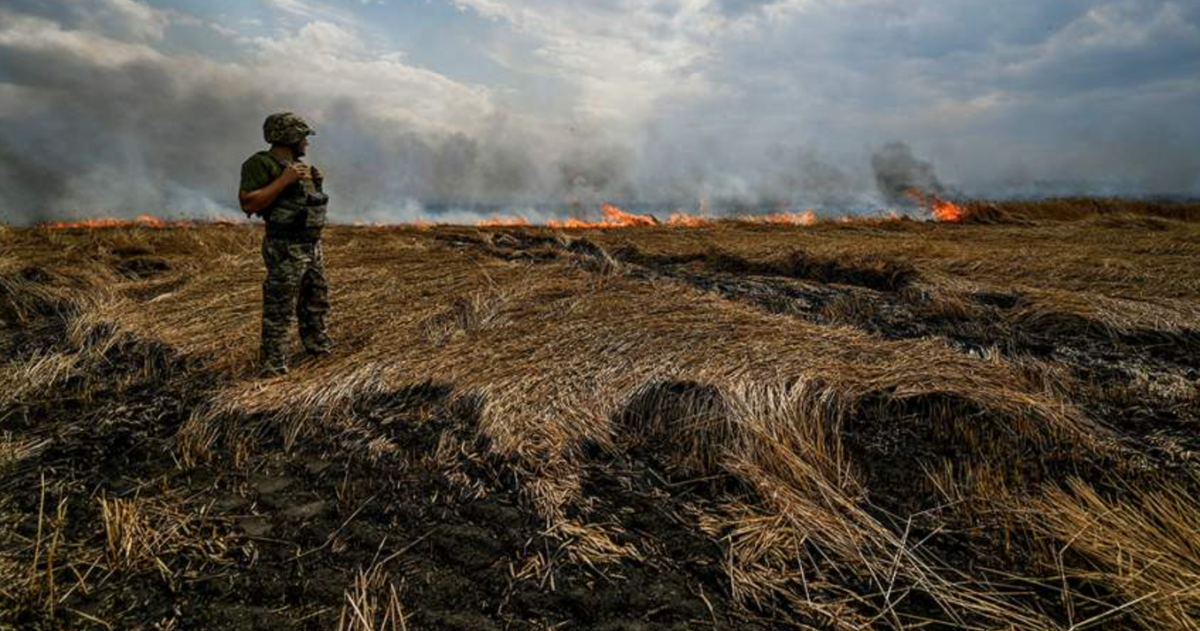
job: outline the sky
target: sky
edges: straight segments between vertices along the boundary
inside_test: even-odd
[[[534,219],[593,212],[602,200],[644,209],[703,209],[712,213],[811,208],[830,213],[866,212],[905,204],[896,191],[912,185],[953,197],[1016,197],[1066,195],[1200,195],[1200,3],[1145,0],[276,0],[3,0],[0,4],[0,220],[13,223],[96,216],[235,216],[240,163],[264,146],[260,124],[271,112],[291,110],[307,118],[317,130],[308,159],[326,173],[333,217],[340,221],[473,220],[484,214],[521,214]]]

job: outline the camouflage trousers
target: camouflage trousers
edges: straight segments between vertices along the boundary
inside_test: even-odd
[[[298,321],[300,337],[306,350],[312,353],[327,352],[331,345],[326,325],[326,315],[329,309],[328,285],[325,274],[322,249],[320,241],[310,243],[268,237],[263,240],[263,257],[267,272],[263,287],[262,330],[261,335],[261,360],[264,368],[270,370],[286,370],[286,351],[288,334],[294,317]]]

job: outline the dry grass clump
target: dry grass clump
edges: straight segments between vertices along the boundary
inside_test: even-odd
[[[732,438],[730,415],[723,395],[716,388],[693,382],[658,382],[647,384],[633,394],[621,412],[618,422],[633,442],[651,442],[669,454],[676,466],[700,476],[710,474],[717,469],[722,455],[715,446],[723,444]]]
[[[964,211],[962,217],[955,223],[974,225],[1019,224],[1028,224],[1029,220],[1016,215],[1005,208],[1003,204],[988,202],[965,202],[958,205]]]
[[[45,439],[21,439],[13,437],[11,432],[0,433],[0,475],[4,475],[10,467],[15,467],[22,462],[35,456],[47,446],[50,441]]]
[[[97,498],[106,543],[105,552],[109,570],[117,572],[141,572],[157,570],[169,578],[173,572],[164,559],[189,553],[200,558],[217,559],[225,557],[229,550],[229,545],[213,526],[197,513],[183,510],[176,506],[161,500],[106,498]]]
[[[60,295],[47,285],[55,280],[48,272],[41,268],[33,266],[16,269],[16,265],[0,272],[0,316],[5,322],[26,324],[37,318],[52,315],[60,304]]]
[[[564,558],[571,563],[582,564],[599,568],[603,566],[628,560],[640,560],[644,557],[636,547],[628,543],[617,543],[625,532],[619,524],[611,523],[584,523],[579,520],[568,518],[551,524],[544,534],[563,542],[561,548],[565,551]],[[545,566],[547,570],[552,569],[548,562]]]
[[[0,405],[7,405],[69,386],[71,391],[85,396],[94,387],[119,389],[129,382],[145,379],[150,373],[167,373],[167,359],[161,346],[148,342],[120,329],[121,313],[129,307],[123,300],[101,294],[83,300],[58,302],[53,315],[46,318],[61,336],[53,347],[13,348],[14,360],[0,366],[0,378],[9,386],[0,393]]]
[[[396,585],[382,568],[382,564],[377,564],[366,570],[360,569],[356,575],[352,585],[345,591],[345,601],[338,618],[337,631],[408,631],[407,616],[401,603]]]
[[[1041,537],[1048,568],[1058,575],[1063,585],[1062,599],[1070,617],[1071,628],[1086,628],[1108,619],[1146,629],[1200,629],[1200,503],[1194,494],[1195,480],[1179,483],[1167,482],[1150,489],[1125,494],[1126,499],[1106,495],[1084,481],[1076,479],[1061,487],[1052,487],[1018,510],[1028,516],[1025,526]],[[1119,596],[1106,602],[1096,602],[1089,594],[1095,586]]]
[[[1184,221],[1200,221],[1200,202],[1193,201],[1143,200],[1134,200],[1118,198],[1068,198],[1051,199],[1011,200],[970,205],[991,208],[1009,215],[1031,220],[1078,220],[1098,216],[1145,217]]]
[[[833,295],[821,308],[819,313],[822,320],[834,324],[839,324],[863,327],[869,326],[873,310],[873,301],[857,291]]]
[[[153,576],[176,592],[187,579],[216,567],[227,566],[240,551],[227,526],[170,493],[156,498],[99,498],[89,503],[71,482],[50,480],[42,475],[33,527],[9,520],[14,518],[13,506],[0,502],[0,512],[6,529],[0,540],[4,552],[0,556],[0,624],[16,616],[19,621],[33,612],[64,624],[71,619],[101,626],[111,626],[97,617],[70,606],[85,597],[91,606],[99,606],[115,592],[103,592],[104,588],[135,576]]]
[[[503,304],[506,299],[504,295],[493,291],[472,293],[469,297],[455,299],[448,309],[430,318],[424,325],[424,336],[431,343],[437,345],[445,342],[458,335],[469,335],[486,327],[503,325],[499,318]]]
[[[1118,229],[1159,232],[1165,232],[1172,229],[1171,220],[1156,217],[1126,213],[1103,215],[1087,219],[1098,227],[1110,229]]]
[[[1055,430],[1015,418],[999,421],[1000,426],[986,429],[987,418],[964,418],[970,409],[951,404],[941,408],[921,403],[919,418],[907,418],[887,407],[866,406],[816,382],[788,391],[748,389],[736,395],[737,426],[747,433],[728,450],[727,470],[750,482],[769,512],[741,545],[733,548],[731,577],[751,577],[741,590],[761,596],[756,577],[766,585],[792,584],[787,596],[794,608],[828,617],[828,623],[840,628],[856,628],[855,617],[846,615],[847,606],[875,623],[902,628],[917,623],[900,603],[908,599],[927,600],[937,616],[961,626],[986,622],[1030,629],[1050,627],[1050,619],[988,587],[986,578],[949,568],[936,549],[924,545],[937,531],[918,533],[914,525],[922,516],[883,518],[877,509],[871,483],[877,472],[904,471],[912,455],[902,454],[876,462],[865,461],[846,444],[853,416],[868,413],[871,423],[926,423],[939,444],[953,445],[972,462],[994,463],[1016,451],[1054,442]],[[836,571],[842,584],[856,585],[831,606],[796,588],[809,582],[806,572],[827,577]],[[797,537],[804,543],[804,554],[791,553],[769,562],[779,551],[763,551],[761,539]],[[745,538],[744,524],[736,522],[727,528]],[[928,511],[941,510],[941,505],[918,501]],[[769,532],[765,524],[773,524],[784,532]],[[955,477],[955,484],[979,483]],[[1074,441],[1087,440],[1076,434]]]

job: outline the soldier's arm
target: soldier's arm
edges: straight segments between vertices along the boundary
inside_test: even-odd
[[[238,196],[242,210],[248,213],[255,213],[270,207],[286,187],[303,178],[307,173],[308,166],[301,163],[295,163],[284,169],[276,179],[266,186],[252,191],[240,190]]]

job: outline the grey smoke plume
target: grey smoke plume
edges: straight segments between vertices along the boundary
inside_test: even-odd
[[[267,99],[239,84],[216,79],[194,84],[150,63],[138,61],[110,69],[82,63],[77,56],[38,52],[5,51],[3,68],[9,80],[31,92],[27,109],[16,117],[0,117],[0,211],[10,220],[25,222],[106,212],[121,214],[177,208],[200,214],[211,213],[236,190],[236,176],[229,176],[230,147],[244,146],[245,139],[259,135],[258,122],[246,118],[245,111],[263,111]]]
[[[947,191],[938,178],[931,163],[918,159],[914,154],[910,146],[902,142],[889,142],[871,157],[871,165],[879,192],[887,202],[894,204],[911,204],[912,201],[908,194],[913,191],[930,194],[944,195]]]

